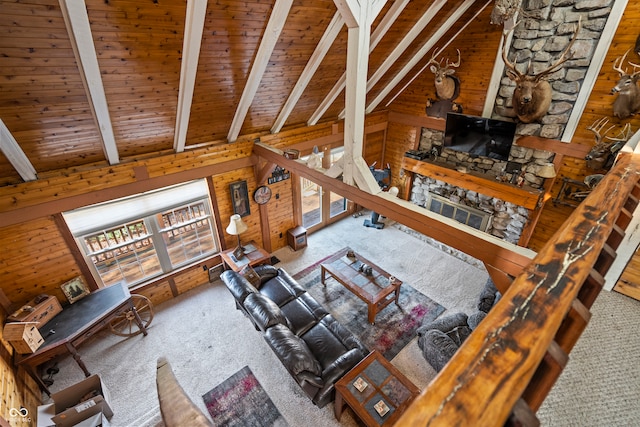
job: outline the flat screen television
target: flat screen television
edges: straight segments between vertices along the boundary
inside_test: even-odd
[[[443,147],[467,153],[472,157],[483,156],[499,160],[508,161],[510,150],[516,133],[516,123],[507,121],[480,117],[456,113],[447,113]]]

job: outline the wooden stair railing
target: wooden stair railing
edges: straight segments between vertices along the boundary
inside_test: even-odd
[[[458,425],[491,426],[508,424],[534,426],[539,424],[535,414],[565,367],[569,354],[590,320],[589,310],[604,285],[603,278],[616,256],[616,249],[622,240],[638,203],[640,192],[640,156],[626,153],[620,156],[613,168],[565,222],[561,228],[514,281],[501,299],[448,363],[397,422],[396,426],[445,426]]]

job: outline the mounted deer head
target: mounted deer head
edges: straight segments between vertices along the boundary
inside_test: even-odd
[[[596,143],[584,159],[587,161],[587,168],[596,171],[606,170],[610,169],[617,153],[624,145],[628,141],[632,134],[631,130],[631,126],[628,122],[616,137],[610,137],[606,135],[616,126],[610,126],[603,134],[602,131],[608,123],[608,118],[603,117],[586,128],[595,134]]]
[[[456,98],[459,87],[459,80],[452,75],[455,73],[455,68],[459,67],[461,62],[460,52],[457,48],[458,60],[456,63],[450,63],[448,58],[444,67],[441,65],[444,58],[439,61],[434,60],[438,49],[436,49],[428,64],[431,71],[435,76],[436,95],[442,100],[450,100]]]
[[[611,90],[611,94],[618,94],[613,104],[613,115],[618,118],[623,119],[627,118],[635,114],[640,108],[640,90],[637,85],[637,81],[640,76],[640,65],[628,62],[634,69],[633,73],[629,74],[626,69],[622,68],[624,62],[629,51],[628,49],[623,56],[616,58],[613,65],[613,69],[619,73],[620,77],[617,83]]]
[[[509,32],[503,33],[502,57],[507,69],[506,72],[508,78],[515,82],[516,86],[512,98],[512,102],[515,113],[522,123],[530,123],[538,120],[546,114],[551,104],[552,92],[551,86],[545,78],[549,75],[558,70],[571,57],[567,55],[576,40],[581,24],[579,19],[577,27],[572,38],[555,63],[538,73],[533,75],[527,75],[531,70],[531,61],[529,64],[527,73],[522,73],[516,68],[515,64],[510,62],[507,58],[507,37]]]

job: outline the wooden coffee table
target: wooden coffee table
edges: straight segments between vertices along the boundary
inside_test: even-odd
[[[346,404],[350,407],[361,421],[368,426],[374,426],[393,425],[420,392],[417,387],[377,351],[373,351],[364,359],[335,384],[336,395],[334,405],[334,414],[339,421]]]
[[[327,273],[368,305],[368,320],[370,324],[374,324],[376,315],[385,307],[394,301],[397,305],[402,282],[396,278],[390,282],[391,275],[370,261],[349,249],[345,248],[321,263],[321,282],[324,286]],[[363,265],[371,267],[371,276],[360,270]],[[347,257],[348,252],[353,252],[353,257]]]

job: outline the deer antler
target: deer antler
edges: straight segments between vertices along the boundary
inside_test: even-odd
[[[585,129],[592,131],[595,135],[596,139],[596,145],[601,143],[603,137],[615,127],[615,125],[613,125],[606,130],[603,135],[601,133],[602,129],[606,126],[609,121],[608,117],[602,117],[601,119],[594,121],[595,122]]]
[[[621,76],[628,74],[625,68],[623,71],[622,66],[623,64],[629,51],[630,50],[627,50],[622,57],[619,57],[614,60],[613,69],[618,72]]]
[[[451,67],[456,68],[460,66],[461,62],[461,58],[459,49],[456,49],[458,54],[458,61],[455,63],[450,63],[448,59],[446,61],[446,65],[444,69],[447,70]]]
[[[440,62],[436,60],[436,57],[438,53],[439,53],[437,48],[435,48],[433,52],[433,54],[431,58],[427,64],[428,65],[434,64],[435,65],[439,68],[440,68],[442,59]]]
[[[507,73],[512,80],[517,80],[525,75],[519,71],[516,67],[514,63],[512,63],[508,60],[506,51],[507,41],[508,35],[512,30],[503,33],[502,51],[501,49],[503,62],[504,62],[507,69]],[[517,24],[513,26],[515,27]]]
[[[572,38],[569,43],[562,52],[560,56],[556,62],[551,66],[535,75],[535,79],[539,80],[549,74],[556,71],[564,63],[572,57],[567,55],[571,48],[577,39],[577,36],[581,27],[581,16],[578,22],[577,27]]]
[[[627,122],[623,128],[617,135],[618,136],[612,137],[606,136],[607,139],[611,141],[618,142],[627,142],[631,136],[632,134],[631,128],[631,124]]]

